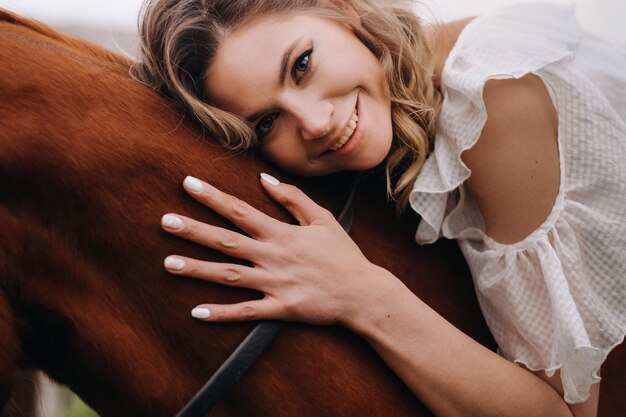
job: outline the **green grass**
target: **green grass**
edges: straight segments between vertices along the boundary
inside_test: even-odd
[[[86,405],[76,396],[72,395],[69,401],[68,406],[62,417],[98,417],[98,415]]]

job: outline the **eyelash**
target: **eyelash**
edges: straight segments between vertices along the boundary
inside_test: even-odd
[[[304,76],[308,71],[310,65],[311,57],[313,52],[313,48],[309,48],[309,49],[299,56],[294,63],[292,71],[292,75],[296,81],[297,85],[302,79],[302,76],[298,78],[297,72],[302,72]],[[305,60],[306,58],[306,67],[302,70],[298,70],[297,68],[300,63]]]
[[[309,48],[295,60],[291,73],[296,83],[299,84],[307,74],[309,71],[311,63],[311,58],[314,48]],[[255,130],[257,134],[258,139],[262,139],[267,136],[279,114],[277,113],[269,113],[271,114],[264,115],[255,126]],[[270,120],[271,120],[271,125],[263,129],[261,126],[264,122]],[[306,59],[305,68],[303,69],[298,69],[298,65]],[[297,74],[301,72],[301,76]]]

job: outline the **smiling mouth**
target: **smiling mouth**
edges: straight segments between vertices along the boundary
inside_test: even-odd
[[[344,133],[338,142],[329,148],[330,151],[337,151],[343,147],[353,135],[358,123],[359,118],[358,117],[358,112],[356,108],[355,108]]]

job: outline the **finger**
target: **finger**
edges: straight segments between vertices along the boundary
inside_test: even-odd
[[[194,308],[191,313],[192,317],[205,321],[225,322],[228,321],[249,321],[256,320],[281,319],[281,309],[279,304],[274,298],[264,298],[264,299],[248,301],[234,304],[201,304]]]
[[[320,224],[326,224],[335,220],[332,214],[326,209],[316,203],[298,188],[292,185],[280,183],[277,179],[267,174],[261,173],[261,182],[268,194],[286,208],[298,221],[301,225]]]
[[[163,229],[170,233],[231,256],[249,260],[253,262],[260,257],[265,257],[269,254],[264,249],[263,243],[234,231],[200,222],[187,217],[176,214],[168,213],[163,216],[161,222]]]
[[[232,222],[253,237],[262,238],[266,236],[268,231],[282,223],[275,219],[258,210],[249,204],[233,196],[223,192],[209,184],[193,177],[187,176],[183,182],[184,187],[192,197]]]
[[[237,264],[201,261],[191,258],[175,255],[171,255],[164,259],[164,266],[170,273],[199,279],[215,283],[227,285],[236,287],[249,288],[263,291],[265,286],[268,281],[258,269]]]

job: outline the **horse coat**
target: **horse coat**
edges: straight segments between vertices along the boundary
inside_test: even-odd
[[[172,416],[191,398],[253,327],[253,323],[202,323],[189,317],[190,308],[204,302],[230,303],[258,297],[260,293],[171,276],[161,266],[166,255],[177,253],[208,260],[242,262],[164,233],[160,227],[160,215],[173,211],[224,227],[235,227],[185,195],[180,184],[186,175],[196,176],[282,220],[292,221],[286,212],[263,193],[258,183],[258,172],[266,172],[304,189],[313,199],[337,214],[349,190],[349,174],[313,179],[294,178],[250,154],[235,154],[217,146],[186,116],[165,99],[127,75],[131,61],[86,42],[60,34],[43,25],[5,12],[0,15],[0,302],[0,408],[9,401],[12,386],[20,369],[39,369],[74,391],[102,416]],[[211,416],[423,416],[432,415],[363,340],[339,326],[318,327],[290,322],[270,348],[212,412]],[[381,176],[373,174],[363,179],[357,191],[351,236],[370,260],[389,270],[405,282],[408,287],[460,329],[492,349],[496,348],[480,314],[469,272],[454,242],[444,241],[421,249],[414,244],[413,234],[419,219],[411,213],[398,217],[386,202]],[[617,416],[624,407],[624,348],[614,350],[602,375],[601,416]]]

